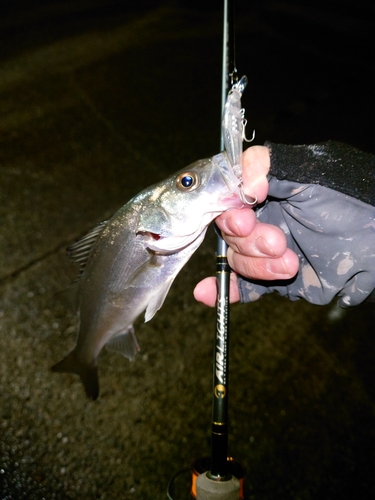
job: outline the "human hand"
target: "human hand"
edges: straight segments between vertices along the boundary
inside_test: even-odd
[[[240,300],[240,295],[237,280],[237,272],[244,276],[262,280],[275,280],[290,279],[296,274],[299,264],[297,255],[287,247],[287,241],[285,235],[281,229],[272,225],[258,222],[253,210],[248,207],[241,210],[230,210],[216,219],[217,226],[221,229],[223,237],[229,245],[227,254],[228,262],[232,269],[236,271],[231,273],[230,280],[230,302],[236,302]],[[211,307],[215,306],[217,296],[216,277],[209,277],[199,282],[194,291],[194,295],[197,300]]]
[[[244,153],[244,179],[245,193],[250,196],[256,195],[259,201],[263,201],[268,191],[269,199],[254,213],[250,210],[230,211],[218,217],[217,222],[228,245],[228,262],[237,273],[231,276],[230,301],[256,301],[261,295],[275,291],[292,300],[303,298],[314,304],[327,304],[338,294],[341,307],[361,304],[375,289],[375,207],[334,190],[318,185],[301,184],[271,177],[268,185],[264,188],[265,169],[258,164],[258,172],[252,185],[250,172],[252,164],[247,163]],[[194,292],[195,298],[207,305],[214,306],[216,299],[216,278],[208,278],[198,284]],[[250,147],[245,153],[254,149]]]
[[[262,280],[269,280],[290,279],[296,274],[299,264],[297,255],[287,247],[287,241],[284,232],[279,228],[270,224],[265,224],[258,221],[252,209],[246,207],[240,210],[231,210],[224,213],[216,219],[216,223],[229,246],[227,255],[229,264],[236,273],[231,273],[230,292],[230,302],[237,302],[240,298],[236,272],[245,277]],[[266,199],[268,188],[267,174],[270,166],[269,151],[267,147],[261,146],[254,146],[246,150],[243,155],[243,181],[245,194],[252,198],[256,197],[260,203]],[[217,294],[216,277],[209,277],[198,283],[194,291],[194,295],[197,300],[209,306],[215,306]]]

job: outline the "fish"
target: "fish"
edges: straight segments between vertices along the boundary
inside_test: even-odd
[[[76,346],[64,359],[52,367],[53,372],[70,372],[79,375],[89,399],[96,400],[99,395],[98,358],[103,347],[121,354],[132,361],[140,349],[133,326],[137,318],[144,312],[145,323],[150,321],[161,307],[177,275],[203,241],[208,225],[225,210],[244,207],[239,195],[239,179],[233,175],[231,164],[225,152],[209,158],[200,160],[173,174],[163,181],[142,191],[121,208],[107,221],[102,222],[69,249],[70,257],[80,265],[80,276],[77,284],[78,290],[80,325]]]

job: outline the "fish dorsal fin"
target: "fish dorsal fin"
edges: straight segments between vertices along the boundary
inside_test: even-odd
[[[131,326],[128,330],[118,335],[111,339],[106,343],[106,347],[109,351],[118,352],[120,353],[131,361],[133,361],[136,355],[140,349],[136,336],[134,332],[134,328]]]
[[[97,225],[92,229],[84,236],[72,245],[67,249],[67,253],[71,260],[79,264],[79,276],[81,275],[87,263],[90,252],[98,238],[102,233],[108,221],[103,221]]]

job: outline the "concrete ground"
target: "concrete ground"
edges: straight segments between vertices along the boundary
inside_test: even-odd
[[[161,311],[149,324],[139,320],[135,326],[142,351],[133,364],[116,354],[103,351],[100,357],[101,396],[97,402],[88,401],[76,376],[53,374],[48,370],[74,347],[78,318],[61,293],[75,276],[64,249],[98,222],[105,219],[140,190],[197,159],[219,153],[221,42],[221,4],[212,9],[203,1],[126,2],[97,0],[20,2],[16,0],[4,8],[0,21],[0,321],[0,496],[1,500],[164,499],[170,476],[210,452],[211,372],[215,312],[195,302],[191,293],[197,280],[214,272],[215,237],[212,232],[176,280]],[[369,499],[374,491],[374,369],[375,349],[373,308],[364,305],[339,314],[333,305],[319,307],[270,295],[251,305],[236,305],[231,308],[230,408],[230,454],[246,466],[247,498],[259,500],[293,499],[306,500]],[[372,16],[369,2],[323,2],[237,2],[237,68],[251,80],[243,98],[250,129],[255,127],[257,145],[267,140],[297,144],[336,139],[373,152]],[[189,499],[188,472],[176,479],[176,499]]]

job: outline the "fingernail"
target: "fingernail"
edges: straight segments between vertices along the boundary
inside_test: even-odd
[[[291,275],[285,263],[283,257],[275,259],[270,259],[270,260],[267,267],[270,272],[274,274],[279,274],[283,275],[287,277],[290,277]]]
[[[267,239],[262,236],[258,236],[260,237],[256,238],[255,243],[256,248],[261,255],[261,256],[270,257],[276,256],[276,254],[271,247],[268,242]]]

